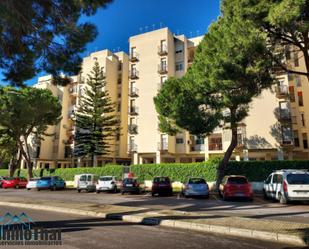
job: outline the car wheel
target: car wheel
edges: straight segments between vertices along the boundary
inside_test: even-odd
[[[18,189],[19,189],[19,185],[16,185],[15,188]]]
[[[265,200],[269,199],[266,193],[265,189],[263,189],[263,197]]]
[[[279,193],[279,202],[282,204],[287,204],[288,202],[287,198],[284,196],[284,194]]]
[[[121,191],[121,195],[124,195],[125,192],[123,191]]]
[[[58,190],[57,189],[56,185],[54,185],[52,189],[54,191]]]
[[[119,192],[117,191],[117,187],[115,186],[113,190],[114,194],[115,193]]]
[[[76,190],[78,191],[79,194],[81,191],[81,189]]]
[[[28,192],[30,189],[31,188],[27,188]]]
[[[206,194],[205,199],[209,199],[209,195],[207,195]]]
[[[38,189],[37,187],[37,191],[40,191],[39,187]]]
[[[96,193],[99,194],[101,192],[98,190],[96,190]]]
[[[151,196],[154,197],[155,195],[154,191],[153,193],[152,191]]]
[[[228,199],[224,193],[222,196],[223,197],[223,201],[228,201]]]

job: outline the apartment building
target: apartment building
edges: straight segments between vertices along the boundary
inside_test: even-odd
[[[82,70],[78,76],[71,77],[73,81],[68,86],[62,87],[51,84],[51,76],[40,77],[37,84],[34,87],[52,90],[53,96],[57,96],[62,106],[62,118],[60,123],[56,126],[52,126],[48,127],[47,134],[52,134],[52,136],[45,136],[39,145],[33,145],[33,161],[36,168],[54,168],[67,167],[90,166],[90,161],[86,158],[75,158],[73,154],[75,128],[74,113],[78,108],[81,95],[83,95],[86,87],[86,82],[87,76],[91,71],[96,60],[103,69],[106,82],[106,88],[112,100],[115,104],[115,113],[121,121],[120,126],[120,133],[116,136],[114,141],[110,141],[112,154],[96,158],[97,165],[102,165],[109,162],[124,164],[130,164],[130,159],[127,153],[128,115],[128,71],[129,59],[127,54],[123,52],[113,53],[108,50],[102,50],[91,54],[83,59]]]
[[[79,160],[72,155],[75,129],[73,115],[79,104],[80,98],[86,87],[85,81],[93,66],[96,61],[103,67],[109,95],[116,104],[116,112],[121,121],[121,133],[111,143],[113,151],[110,155],[97,158],[97,164],[101,165],[108,162],[123,164],[161,163],[166,162],[188,162],[203,161],[214,156],[222,156],[229,146],[231,138],[231,131],[219,128],[215,129],[212,135],[205,138],[194,136],[185,130],[173,136],[159,132],[158,119],[153,100],[164,83],[170,77],[182,77],[193,61],[195,50],[203,37],[188,38],[183,35],[175,35],[167,27],[134,36],[129,38],[129,56],[123,52],[113,53],[108,50],[95,52],[84,58],[82,66],[82,71],[78,76],[72,77],[72,83],[66,87],[57,87],[50,84],[50,76],[41,77],[35,87],[48,88],[58,97],[62,104],[62,120],[57,126],[49,127],[47,133],[54,133],[53,137],[45,137],[35,154],[34,159],[36,166],[46,168],[88,166],[90,162],[85,159]],[[238,145],[231,158],[235,160],[272,160],[295,159],[309,159],[307,135],[309,132],[306,120],[309,120],[309,107],[307,102],[309,91],[308,79],[305,77],[278,72],[278,83],[270,89],[264,90],[260,96],[254,99],[250,105],[249,116],[238,126]],[[296,69],[304,70],[304,61],[294,53],[289,54],[288,60]]]

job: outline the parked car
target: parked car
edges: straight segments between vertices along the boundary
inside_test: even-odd
[[[4,177],[2,181],[2,186],[4,189],[9,188],[19,188],[26,187],[27,183],[27,179],[23,177]]]
[[[136,194],[140,194],[141,190],[140,191],[140,186],[136,178],[124,178],[122,182],[121,193],[121,194],[130,193]]]
[[[297,170],[287,169],[285,170],[279,170],[274,172],[268,176],[264,183],[263,189],[264,197],[266,198],[270,198],[278,200],[283,204],[287,203],[290,201],[309,201],[309,172],[306,170]]]
[[[152,190],[151,192],[152,196],[157,195],[155,194],[162,195],[173,195],[172,185],[170,180],[169,177],[164,177],[165,176],[161,177],[156,177],[153,179]]]
[[[83,190],[87,191],[88,192],[92,192],[96,191],[96,186],[98,178],[98,176],[94,174],[83,174],[79,175],[76,175],[75,177],[75,181],[77,186],[77,190],[79,193]]]
[[[0,176],[0,188],[2,188],[2,182],[4,178],[3,176]]]
[[[65,189],[66,185],[65,181],[61,178],[57,176],[46,176],[48,177],[43,177],[38,180],[36,184],[37,185],[36,187],[38,191],[46,189],[54,190],[61,189]]]
[[[227,200],[231,198],[245,198],[251,201],[253,200],[253,193],[251,185],[245,176],[237,175],[230,175],[224,177],[221,184],[220,185],[219,192],[220,194],[223,198],[223,200]]]
[[[186,197],[194,196],[197,197],[203,197],[208,198],[209,196],[209,187],[205,180],[201,178],[190,178],[186,184],[185,185],[183,191],[183,195]]]
[[[114,176],[101,176],[98,181],[97,185],[96,186],[96,192],[99,193],[103,191],[111,191],[115,193],[118,192],[119,188],[117,185],[118,182],[116,177]]]
[[[41,179],[39,178],[31,178],[28,182],[26,186],[26,189],[29,190],[37,188],[37,181]]]

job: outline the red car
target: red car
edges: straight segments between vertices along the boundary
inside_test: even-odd
[[[27,179],[23,177],[5,177],[2,182],[2,188],[6,189],[7,188],[15,188],[26,187],[27,183]]]
[[[152,189],[151,194],[152,192],[152,196],[155,196],[156,194],[161,195],[167,195],[171,196],[173,195],[173,191],[171,182],[169,178],[170,177],[155,177],[153,180]]]
[[[251,185],[245,176],[237,175],[231,175],[229,176],[225,176],[222,181],[220,185],[219,193],[223,198],[223,200],[227,200],[231,198],[245,198],[250,200],[251,202],[253,199],[253,193]]]

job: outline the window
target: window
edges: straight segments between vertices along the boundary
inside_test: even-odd
[[[183,52],[183,46],[184,45],[180,44],[176,46],[175,53],[178,54]]]
[[[121,92],[118,93],[118,98],[121,98]]]
[[[266,179],[265,183],[268,184],[271,182],[272,175],[271,175]]]
[[[176,144],[183,144],[184,140],[183,142],[183,138],[176,138]]]
[[[161,79],[161,83],[163,83],[167,80],[167,76],[162,76]]]
[[[305,126],[305,120],[304,113],[301,113],[301,120],[302,126]]]
[[[294,63],[295,67],[298,67],[299,65],[299,61],[298,54],[296,51],[294,54]]]
[[[299,91],[298,94],[298,102],[299,106],[303,106],[303,98],[302,91]]]
[[[176,67],[176,71],[183,71],[183,62],[177,62],[175,66]]]
[[[295,84],[297,87],[301,87],[301,80],[300,75],[295,75]]]
[[[166,70],[167,68],[167,62],[165,58],[163,59],[161,59],[161,69]]]
[[[308,142],[307,137],[307,133],[303,133],[302,135],[303,139],[303,145],[304,149],[308,149]]]
[[[289,94],[290,100],[291,102],[295,102],[295,97],[294,86],[289,86]]]
[[[299,131],[295,130],[293,131],[294,141],[294,145],[295,147],[299,147],[300,145],[299,141],[298,132]]]
[[[118,102],[117,109],[118,112],[122,111],[121,110],[121,102]]]
[[[282,175],[276,174],[274,174],[273,177],[273,183],[282,183],[283,177],[282,179]]]

